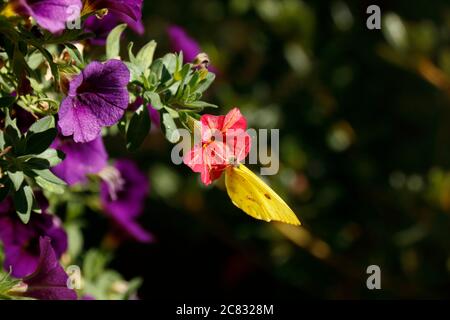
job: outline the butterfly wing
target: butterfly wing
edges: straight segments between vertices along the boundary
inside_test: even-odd
[[[276,193],[256,175],[242,164],[238,166],[228,168],[225,173],[225,182],[228,194],[234,204],[249,215],[257,219],[268,221],[278,221],[295,225],[300,225],[301,223],[293,212],[280,196]]]

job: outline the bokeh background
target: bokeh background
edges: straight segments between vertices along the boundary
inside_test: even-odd
[[[217,80],[209,91],[207,100],[222,107],[210,112],[224,114],[233,106],[240,107],[252,128],[280,128],[280,172],[266,179],[288,202],[303,222],[302,228],[262,222],[250,218],[231,203],[221,180],[209,189],[202,186],[197,175],[184,166],[174,166],[170,160],[171,146],[155,127],[138,154],[131,155],[150,176],[151,191],[141,223],[157,237],[157,243],[146,245],[128,243],[121,246],[111,264],[127,277],[141,276],[144,281],[139,293],[141,299],[264,299],[268,301],[309,298],[343,299],[418,298],[450,298],[450,3],[443,0],[361,1],[240,0],[144,1],[145,36],[127,38],[141,45],[153,38],[158,42],[157,57],[171,50],[166,28],[173,23],[183,27],[209,55],[218,72]],[[366,267],[372,264],[380,265],[382,275],[382,291],[366,289]],[[382,30],[366,29],[366,7],[376,3],[382,8]],[[125,151],[113,139],[106,142],[111,156],[122,156]],[[95,228],[87,235],[95,239]]]

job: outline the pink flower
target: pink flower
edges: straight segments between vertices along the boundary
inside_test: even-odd
[[[206,185],[219,178],[225,169],[240,162],[245,159],[249,152],[251,139],[249,134],[246,132],[247,126],[246,120],[238,109],[234,108],[225,116],[203,115],[200,120],[201,126],[201,142],[193,147],[188,154],[185,155],[183,160],[193,171],[201,174],[201,181]]]

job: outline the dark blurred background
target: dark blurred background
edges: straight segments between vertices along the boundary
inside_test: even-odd
[[[170,160],[170,146],[159,131],[154,129],[139,153],[135,155],[142,169],[147,169],[151,180],[151,193],[141,222],[158,237],[156,243],[144,246],[131,243],[121,246],[112,265],[129,278],[138,275],[145,280],[138,294],[142,299],[242,298],[289,299],[312,298],[450,298],[450,3],[443,0],[385,1],[215,0],[144,1],[145,37],[132,37],[140,45],[153,38],[158,42],[157,57],[171,50],[166,30],[170,24],[179,25],[198,41],[218,71],[218,78],[209,91],[208,100],[222,107],[211,112],[224,114],[233,106],[240,107],[252,128],[280,128],[280,172],[266,180],[286,199],[303,223],[301,228],[256,221],[232,205],[221,181],[211,188],[204,188],[187,166],[174,166]],[[378,4],[382,12],[382,30],[368,30],[366,8],[371,4]],[[381,290],[368,290],[366,268],[372,264],[380,265],[382,275]],[[112,156],[124,153],[111,140],[108,148]]]

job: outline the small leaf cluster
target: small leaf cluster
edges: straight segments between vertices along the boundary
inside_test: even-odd
[[[22,133],[17,126],[17,119],[12,119],[8,109],[4,109],[6,114],[5,121],[5,129],[0,132],[0,201],[4,200],[8,194],[12,195],[17,214],[24,223],[28,223],[32,211],[40,214],[40,209],[37,203],[36,198],[33,192],[33,187],[37,185],[43,189],[56,193],[60,193],[64,192],[65,182],[54,175],[49,169],[63,160],[62,153],[50,147],[57,134],[55,126],[55,121],[53,116],[46,116],[34,122],[26,132]]]
[[[215,78],[215,74],[207,70],[207,68],[189,63],[183,63],[183,53],[169,53],[160,58],[153,60],[156,47],[156,41],[150,41],[135,54],[133,52],[133,42],[129,43],[127,50],[128,58],[125,62],[131,72],[131,86],[135,96],[141,98],[142,104],[130,115],[126,115],[119,125],[126,138],[128,150],[135,150],[140,146],[147,135],[151,125],[148,109],[148,105],[159,111],[166,137],[170,142],[175,143],[179,140],[180,136],[177,130],[179,124],[185,125],[187,116],[196,118],[205,107],[218,107],[202,100],[203,93],[209,88]],[[122,33],[127,25],[118,25],[108,36],[106,46],[106,58],[120,58],[120,42]]]

